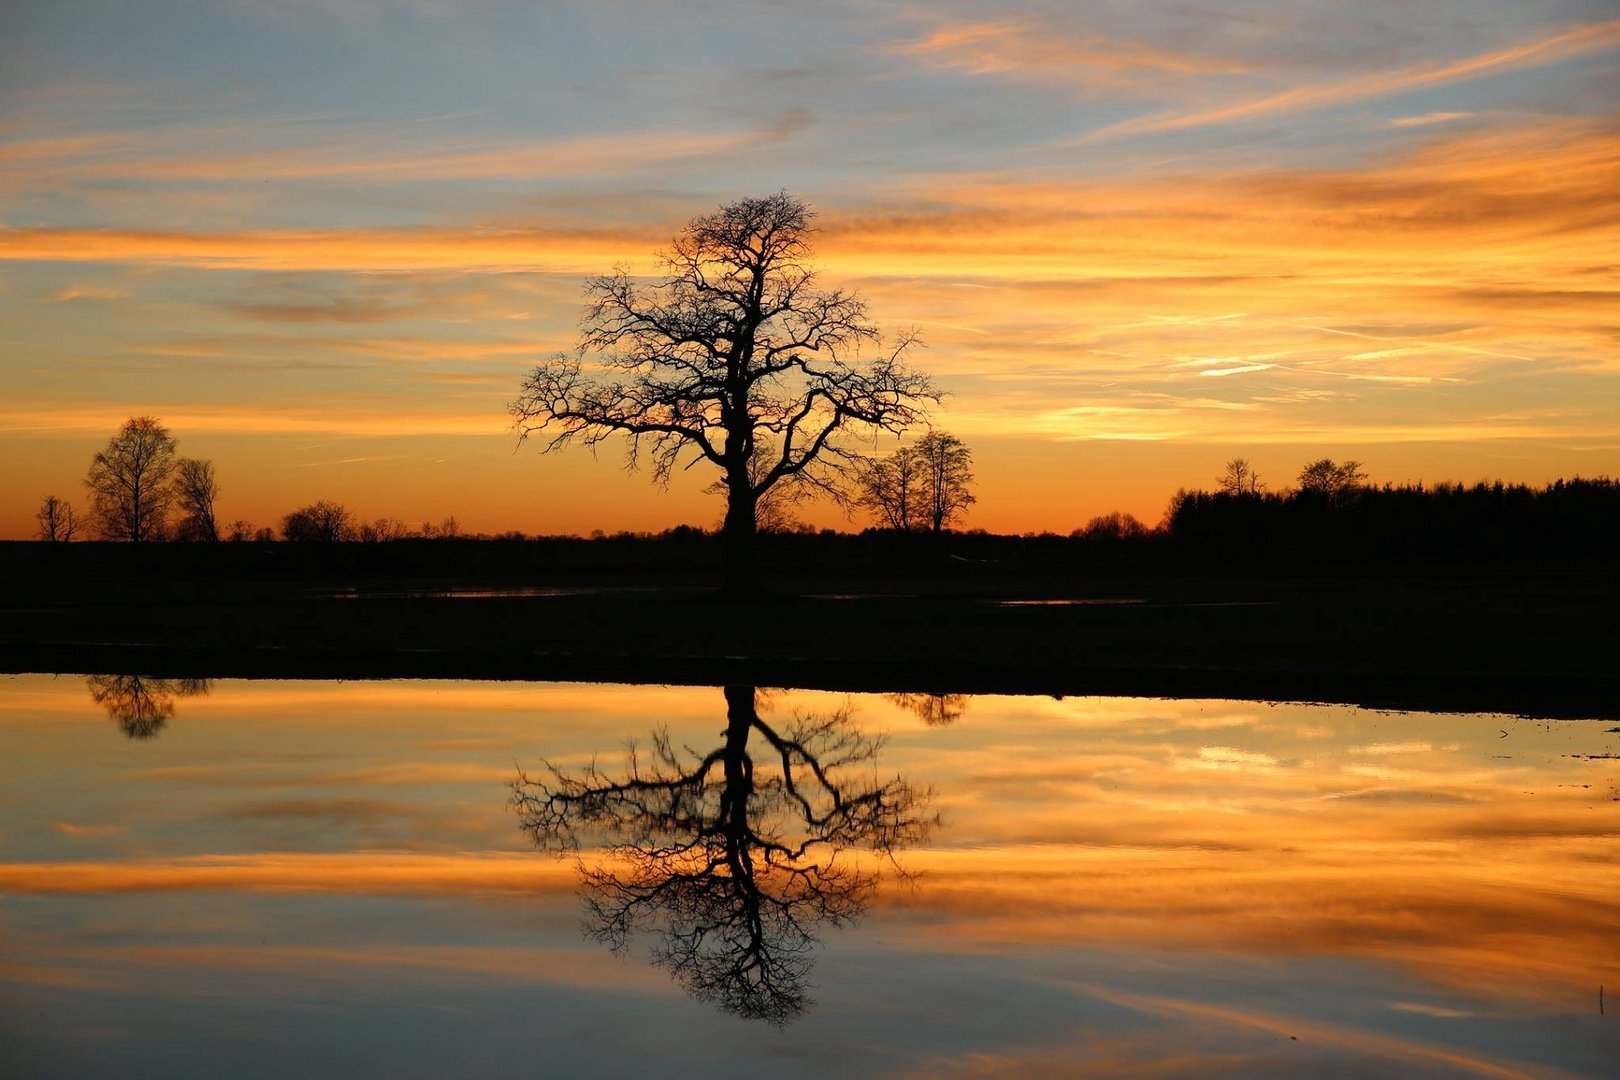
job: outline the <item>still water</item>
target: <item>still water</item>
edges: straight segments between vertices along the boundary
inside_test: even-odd
[[[206,682],[28,676],[0,678],[0,1076],[427,1076],[1617,1076],[1620,1068],[1620,726],[1474,715],[1388,714],[1325,706],[1097,698],[910,698],[764,690],[454,682]]]

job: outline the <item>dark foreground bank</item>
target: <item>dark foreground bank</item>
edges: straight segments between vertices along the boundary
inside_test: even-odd
[[[526,580],[320,577],[218,578],[165,575],[41,575],[9,579],[0,602],[0,666],[3,670],[274,678],[472,678],[769,685],[881,692],[1091,694],[1329,701],[1383,708],[1597,717],[1620,716],[1615,644],[1620,641],[1620,586],[1607,577],[1291,578],[1099,575],[1038,578],[940,574],[778,580],[773,594],[745,601],[718,597],[699,580],[673,573],[553,576]]]

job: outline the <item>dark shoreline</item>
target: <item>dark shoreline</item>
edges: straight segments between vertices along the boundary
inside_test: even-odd
[[[0,660],[0,674],[119,674],[170,677],[311,680],[450,679],[703,686],[750,685],[863,693],[988,694],[1250,700],[1272,704],[1306,702],[1405,712],[1490,713],[1542,719],[1620,720],[1620,677],[1602,676],[1242,668],[1171,665],[1118,667],[1059,664],[868,662],[779,657],[470,652],[434,649],[330,649],[269,646],[228,648],[109,642],[38,643],[10,646]]]
[[[680,561],[586,571],[557,567],[531,573],[362,572],[342,561],[361,558],[365,545],[329,553],[338,564],[280,565],[249,574],[208,563],[234,546],[162,545],[157,554],[111,545],[69,545],[58,560],[11,563],[0,576],[0,671],[297,679],[437,678],[799,687],[853,692],[1090,695],[1335,702],[1377,709],[1501,713],[1550,718],[1620,718],[1620,576],[1607,567],[1432,574],[1060,572],[978,564],[776,574],[765,594],[741,598],[716,593],[709,575]]]

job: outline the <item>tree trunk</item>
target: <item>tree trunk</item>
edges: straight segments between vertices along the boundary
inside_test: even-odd
[[[733,841],[739,843],[747,836],[749,800],[753,792],[752,768],[747,755],[747,743],[753,727],[758,721],[756,709],[756,688],[728,686],[724,688],[728,721],[724,754],[725,787],[722,796],[722,827]],[[743,876],[749,879],[753,877],[751,869]]]
[[[723,552],[724,556],[723,591],[731,595],[750,595],[758,592],[760,587],[756,542],[756,497],[750,484],[745,483],[740,486],[732,486],[729,492],[727,511],[723,527]]]

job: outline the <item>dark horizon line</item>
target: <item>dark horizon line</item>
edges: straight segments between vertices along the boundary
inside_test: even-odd
[[[142,677],[266,680],[470,680],[512,682],[561,682],[718,687],[740,685],[850,693],[904,693],[1033,696],[1055,698],[1091,696],[1252,701],[1265,704],[1328,704],[1383,711],[1499,715],[1516,718],[1605,722],[1620,720],[1620,676],[1598,674],[1352,670],[1327,668],[1039,663],[873,661],[689,655],[470,651],[431,649],[335,649],[280,646],[185,646],[126,642],[72,643],[14,643],[0,659],[0,675],[137,675]]]

